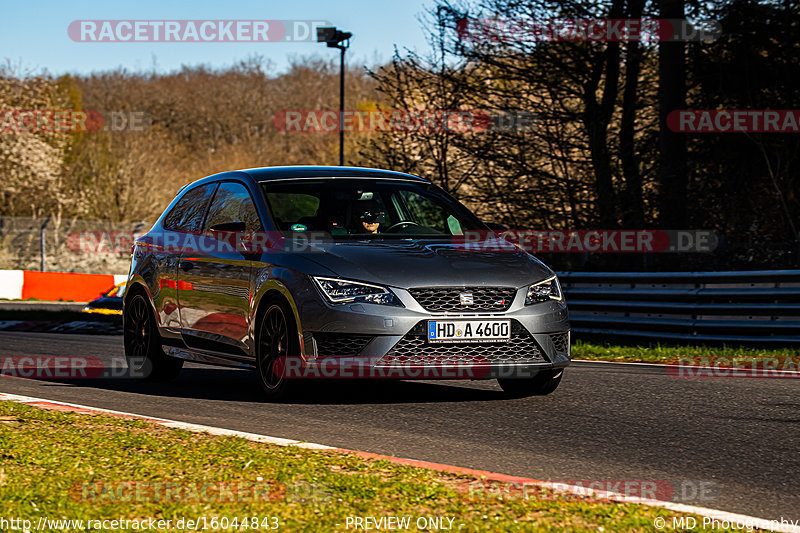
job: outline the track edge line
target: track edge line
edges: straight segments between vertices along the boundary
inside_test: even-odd
[[[269,436],[217,427],[152,417],[131,413],[41,398],[5,393],[0,393],[0,401],[10,401],[46,409],[56,409],[67,407],[80,414],[100,413],[118,417],[139,419],[167,427],[199,433],[206,433],[219,436],[234,436],[256,442],[286,446],[293,446],[320,451],[334,451],[411,466],[449,473],[468,475],[478,479],[504,482],[527,483],[549,488],[555,488],[582,495],[590,495],[620,503],[640,504],[655,507],[659,507],[676,512],[694,514],[722,521],[739,522],[746,522],[759,529],[770,531],[792,533],[800,533],[800,526],[777,523],[766,519],[724,511],[672,502],[628,496],[608,491],[601,491],[539,480],[458,466],[334,447],[321,444]]]

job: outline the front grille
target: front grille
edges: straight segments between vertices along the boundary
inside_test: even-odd
[[[560,333],[549,334],[555,350],[558,354],[570,355],[570,345],[569,332],[564,332]]]
[[[410,293],[422,307],[431,312],[446,312],[450,311],[461,312],[465,311],[478,312],[499,312],[507,310],[510,306],[516,293],[516,289],[512,287],[425,287],[408,289]],[[462,304],[461,294],[471,294],[472,303]]]
[[[363,349],[374,337],[369,335],[365,335],[320,332],[313,333],[313,337],[316,341],[318,356],[352,356],[359,355]]]
[[[506,343],[427,343],[427,321],[421,321],[408,333],[383,357],[379,360],[376,366],[425,365],[468,365],[485,364],[530,363],[549,362],[543,352],[533,338],[519,322],[511,320],[511,339]]]

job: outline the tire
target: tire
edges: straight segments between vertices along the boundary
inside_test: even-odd
[[[260,384],[266,400],[279,400],[287,398],[293,388],[294,380],[287,379],[282,375],[286,357],[299,357],[300,353],[297,332],[293,317],[287,304],[278,297],[268,298],[263,304],[266,308],[260,315],[256,332],[256,354],[257,370]],[[275,364],[283,358],[282,363]]]
[[[533,378],[521,379],[497,379],[498,383],[509,398],[523,398],[533,396],[541,396],[550,394],[557,389],[563,376],[563,369],[542,371],[536,374]]]
[[[149,381],[169,381],[175,379],[179,374],[183,365],[183,360],[168,357],[163,351],[154,316],[149,304],[144,295],[137,293],[126,302],[125,311],[123,318],[124,344],[126,358],[130,375],[138,379]]]

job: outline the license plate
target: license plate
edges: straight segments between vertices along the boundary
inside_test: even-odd
[[[510,320],[434,320],[428,321],[428,341],[432,343],[482,342],[507,342],[510,338]]]

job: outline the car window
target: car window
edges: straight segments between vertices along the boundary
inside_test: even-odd
[[[234,182],[223,182],[218,188],[210,207],[204,226],[205,231],[217,224],[232,222],[244,222],[246,231],[260,231],[262,226],[252,198],[248,190],[244,185]]]
[[[271,207],[273,216],[279,228],[283,229],[287,229],[292,225],[317,216],[320,203],[320,199],[316,196],[310,194],[289,192],[267,192],[267,196],[268,202]]]
[[[199,231],[206,208],[216,185],[213,183],[193,188],[185,192],[175,205],[164,218],[161,225],[167,230],[185,232]]]
[[[402,199],[402,202],[408,210],[412,220],[421,225],[434,229],[443,233],[454,235],[459,235],[463,233],[461,225],[456,217],[455,217],[440,203],[413,190],[402,190],[397,192]]]
[[[483,228],[479,220],[445,192],[425,184],[394,181],[351,179],[323,179],[316,180],[306,180],[271,182],[261,182],[269,209],[279,230],[287,232],[315,231],[335,237],[374,238],[394,234],[398,236],[421,235],[428,237],[434,235],[444,236],[463,235],[465,231]]]

